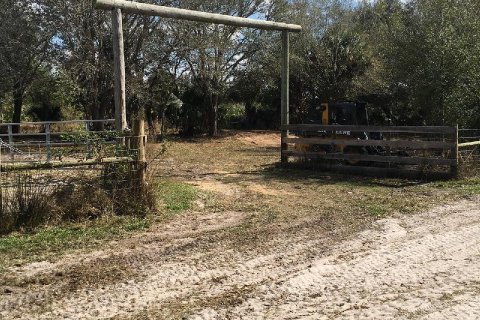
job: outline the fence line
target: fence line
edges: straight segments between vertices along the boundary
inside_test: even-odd
[[[114,128],[115,120],[111,119],[105,120],[83,120],[61,121],[34,122],[14,123],[0,123],[0,140],[3,141],[3,145],[8,151],[8,158],[3,158],[0,152],[1,161],[5,164],[8,163],[12,164],[21,163],[20,168],[25,163],[42,163],[53,164],[55,161],[55,156],[59,158],[57,162],[73,162],[73,158],[80,158],[84,160],[90,159],[94,157],[94,153],[109,145],[113,147],[119,143],[120,134]],[[97,131],[90,127],[93,125],[99,125],[102,129]],[[114,156],[111,154],[107,154],[102,157],[109,157]],[[1,140],[3,138],[8,138],[8,142]],[[110,129],[104,129],[106,125]],[[72,148],[67,151],[68,146]],[[16,155],[20,155],[17,159]]]
[[[390,173],[394,175],[404,173],[409,177],[435,175],[456,176],[459,160],[459,132],[458,127],[406,127],[390,126],[314,125],[295,124],[281,127],[284,134],[282,141],[282,157],[291,158],[299,160],[314,160],[328,170],[355,173],[359,173],[386,176]]]
[[[480,166],[480,129],[461,129],[459,137],[459,154],[460,160],[466,167],[470,167],[477,171],[476,169]]]
[[[33,122],[11,123],[0,123],[0,127],[5,126],[18,126],[31,125],[62,124],[77,124],[92,123],[90,124],[97,123],[110,123],[115,124],[115,120],[113,119],[106,119],[102,120],[75,120],[59,121],[55,121]]]

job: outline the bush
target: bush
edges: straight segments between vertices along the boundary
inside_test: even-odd
[[[105,166],[103,173],[103,186],[113,203],[113,212],[118,215],[124,215],[145,216],[149,210],[153,210],[155,207],[155,200],[151,185],[147,184],[143,185],[139,177],[140,170],[144,168],[138,168],[133,164],[129,164],[112,164]]]
[[[58,205],[57,210],[62,220],[71,221],[93,220],[111,212],[112,212],[113,203],[106,192],[98,184],[91,180],[89,181],[84,180],[79,183],[69,184],[56,190],[54,193],[53,197]]]
[[[116,164],[114,165],[105,165],[103,173],[103,180],[98,177],[75,176],[71,178],[51,178],[47,174],[35,176],[30,174],[22,174],[10,175],[3,181],[0,196],[0,234],[5,234],[19,230],[30,231],[43,224],[64,221],[77,222],[96,219],[106,215],[114,215],[143,217],[150,211],[154,210],[156,205],[154,194],[150,185],[139,185],[138,174],[139,169],[132,164]]]
[[[30,230],[47,221],[51,216],[54,211],[54,205],[50,202],[48,181],[38,181],[30,175],[26,174],[19,174],[13,178],[11,188],[6,188],[2,187],[0,211],[0,233],[7,233],[12,231],[21,229]]]
[[[219,116],[218,123],[221,128],[239,128],[245,120],[246,113],[245,112],[245,107],[243,104],[233,103],[228,103],[226,104],[222,104],[219,108]]]

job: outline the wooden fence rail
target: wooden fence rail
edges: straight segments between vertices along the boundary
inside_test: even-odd
[[[456,176],[458,168],[458,127],[427,127],[371,126],[292,124],[282,127],[282,158],[287,158],[308,161],[315,160],[315,163],[329,170],[387,176],[391,173],[403,175],[410,177],[427,176]],[[373,135],[377,139],[371,139]]]
[[[438,126],[365,126],[343,125],[328,125],[306,124],[292,124],[290,125],[282,126],[282,130],[294,130],[317,131],[344,131],[367,132],[396,133],[425,133],[448,134],[456,134],[456,127]]]

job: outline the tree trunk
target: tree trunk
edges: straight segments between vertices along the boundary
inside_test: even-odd
[[[209,118],[208,116],[209,122],[209,133],[210,137],[217,136],[218,132],[218,108],[219,98],[217,94],[213,94],[211,98],[209,109]]]
[[[92,111],[92,118],[93,120],[97,120],[101,119],[100,110],[100,106],[102,104],[98,102],[98,96],[94,104],[94,108]],[[94,131],[103,131],[104,127],[102,123],[96,122],[95,122],[93,126]]]
[[[165,126],[166,108],[165,106],[162,110],[161,122],[161,126],[160,131],[161,129],[160,137],[160,141],[163,141],[165,136]]]
[[[246,125],[247,129],[255,129],[256,108],[252,102],[251,101],[247,101],[245,106],[246,120]]]
[[[13,94],[13,102],[14,108],[13,112],[12,121],[14,123],[21,123],[21,117],[22,113],[23,105],[24,94],[25,90],[21,84],[18,83],[14,85]],[[20,131],[20,126],[13,126],[12,128],[12,132],[15,133],[19,133]]]

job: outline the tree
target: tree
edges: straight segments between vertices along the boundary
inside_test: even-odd
[[[60,61],[60,66],[78,87],[77,103],[88,118],[97,119],[103,119],[114,116],[113,101],[113,55],[111,13],[100,10],[94,10],[89,1],[75,1],[71,0],[61,1],[49,0],[50,6],[55,15],[55,19],[59,29],[57,37],[63,53]],[[144,80],[152,66],[152,61],[148,59],[145,53],[146,47],[156,39],[151,39],[152,35],[158,34],[159,19],[152,17],[146,17],[135,15],[124,15],[124,26],[127,90],[127,108],[130,114],[139,112],[139,99],[147,86]]]
[[[42,66],[45,65],[52,56],[54,46],[52,44],[55,32],[53,26],[45,17],[50,14],[48,7],[44,6],[41,1],[27,0],[18,1],[14,0],[2,0],[2,9],[0,12],[0,71],[2,75],[0,79],[0,91],[4,92],[11,92],[13,99],[13,111],[12,122],[17,123],[21,122],[22,111],[24,102],[25,93],[36,77]],[[19,128],[17,125],[13,131],[18,132]]]
[[[254,30],[239,30],[239,28],[230,26],[181,23],[169,23],[172,37],[179,39],[176,56],[180,59],[182,72],[187,72],[189,77],[188,85],[193,88],[184,92],[193,94],[196,98],[194,103],[199,105],[204,116],[208,129],[208,133],[212,136],[217,135],[218,125],[218,112],[220,101],[225,95],[232,78],[237,70],[244,68],[246,62],[256,50],[256,39],[261,32]],[[245,1],[231,0],[220,3],[216,1],[202,1],[192,0],[182,2],[182,6],[191,9],[237,16],[242,17],[250,17],[255,14],[261,13],[264,7],[264,2],[259,0],[251,0]],[[194,96],[185,98],[191,100]]]
[[[471,126],[478,122],[478,102],[479,54],[477,37],[479,33],[479,23],[475,15],[479,8],[478,1],[417,0],[404,3],[398,0],[382,0],[369,4],[365,4],[356,11],[355,16],[360,33],[367,43],[372,63],[366,74],[368,77],[361,80],[364,97],[374,104],[376,111],[381,111],[396,124],[435,125],[452,125],[458,123],[464,126]]]

